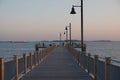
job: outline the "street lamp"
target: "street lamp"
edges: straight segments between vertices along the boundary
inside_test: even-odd
[[[81,50],[82,52],[86,50],[85,49],[83,43],[84,39],[83,41],[83,0],[81,0],[81,5],[79,6],[73,5],[71,10],[70,14],[76,14],[74,7],[81,7]]]
[[[70,13],[71,14],[76,14],[76,13],[73,5]]]
[[[68,32],[67,25],[65,29],[66,31],[66,43],[67,45],[68,37]]]
[[[71,46],[71,23],[68,24],[70,25],[65,27],[69,27],[69,43]]]
[[[61,36],[62,36],[60,31],[60,47],[61,45]]]

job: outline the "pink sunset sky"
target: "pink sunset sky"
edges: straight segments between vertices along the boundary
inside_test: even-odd
[[[0,0],[0,40],[4,41],[9,40],[23,40],[27,41],[46,40],[52,40],[59,39],[59,35],[61,31],[62,35],[62,39],[65,39],[65,35],[63,34],[65,30],[65,28],[71,21],[72,27],[72,39],[80,39],[80,29],[81,22],[80,15],[80,8],[75,8],[77,14],[73,15],[70,14],[71,9],[72,5],[80,5],[80,0]],[[118,0],[84,0],[84,40],[107,40],[120,41],[120,1]]]

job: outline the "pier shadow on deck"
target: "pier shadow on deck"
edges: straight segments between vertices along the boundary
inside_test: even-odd
[[[77,63],[71,55],[67,50],[68,49],[66,49],[62,47],[59,47],[55,49],[41,62],[41,64],[39,65],[31,71],[25,76],[20,80],[93,80],[89,75],[88,77],[88,73],[83,70]]]

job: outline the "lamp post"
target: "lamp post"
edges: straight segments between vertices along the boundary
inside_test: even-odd
[[[68,41],[68,32],[67,25],[65,29],[66,31],[66,45]]]
[[[70,36],[69,35],[70,38],[70,46],[71,44],[71,23],[69,23],[69,28],[70,34],[69,32]]]
[[[81,5],[79,6],[74,5],[73,4],[72,9],[70,14],[76,14],[74,7],[81,7],[81,50],[82,52],[85,51],[84,47],[83,43],[84,45],[83,40],[84,42],[83,37],[83,0],[81,0]]]
[[[60,31],[60,47],[61,45],[61,36],[62,36]]]
[[[69,27],[69,43],[71,46],[71,23],[68,24],[70,25],[65,27]]]

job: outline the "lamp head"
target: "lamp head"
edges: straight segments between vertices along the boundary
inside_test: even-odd
[[[67,27],[64,29],[67,30]]]
[[[76,14],[74,7],[74,5],[71,10],[70,14]]]
[[[65,31],[64,34],[65,36]]]

